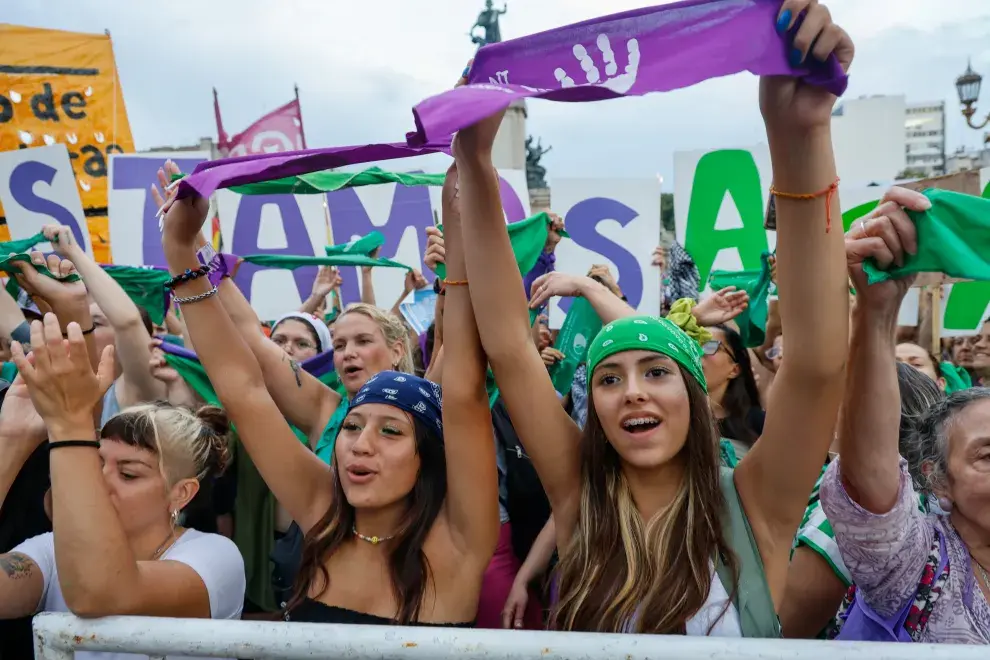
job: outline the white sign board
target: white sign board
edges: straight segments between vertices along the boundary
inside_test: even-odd
[[[92,254],[90,236],[66,146],[61,143],[50,146],[12,151],[0,152],[0,202],[3,206],[12,240],[25,239],[39,233],[44,225],[55,223],[69,226],[79,244],[84,246],[87,253]]]
[[[552,191],[552,209],[564,218],[571,240],[562,240],[556,249],[556,271],[584,275],[595,264],[607,265],[630,303],[643,314],[658,315],[660,310],[661,283],[659,271],[652,264],[652,254],[660,240],[660,183],[656,178],[640,179],[555,179]],[[560,328],[570,300],[556,300],[550,305],[550,327]]]

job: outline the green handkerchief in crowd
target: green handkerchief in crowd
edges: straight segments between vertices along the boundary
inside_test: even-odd
[[[563,360],[550,367],[550,375],[556,391],[565,395],[570,392],[573,379],[578,366],[586,360],[589,344],[602,328],[602,321],[589,302],[583,296],[575,299],[563,323],[554,346],[558,350],[565,355]]]
[[[242,261],[270,268],[280,268],[292,270],[302,267],[313,266],[358,266],[399,268],[411,271],[410,267],[390,259],[369,257],[361,254],[336,254],[323,257],[309,256],[260,254],[243,256]]]
[[[863,263],[869,284],[926,272],[942,273],[950,277],[985,281],[990,280],[990,200],[947,190],[929,189],[922,192],[931,202],[933,206],[925,212],[906,211],[917,229],[918,251],[915,255],[905,254],[904,265],[883,271],[872,262]]]
[[[745,290],[749,296],[749,305],[736,319],[740,336],[746,348],[760,347],[765,340],[765,336],[769,309],[769,296],[771,285],[771,271],[769,261],[770,254],[765,252],[761,256],[761,269],[757,271],[741,271],[735,272],[715,271],[710,275],[709,283],[714,292],[733,285],[739,290]]]
[[[275,194],[320,194],[350,188],[381,184],[394,183],[406,186],[443,186],[446,174],[400,173],[389,172],[376,167],[372,167],[361,172],[321,171],[273,180],[232,187],[233,192],[246,195]]]
[[[343,244],[327,246],[324,252],[329,256],[346,254],[361,255],[370,257],[374,251],[384,246],[385,238],[379,231],[373,231],[365,236],[347,243]]]
[[[546,245],[549,230],[552,220],[549,214],[545,212],[541,212],[527,219],[507,225],[507,229],[515,258],[521,274],[526,275],[535,265]],[[446,279],[446,271],[445,264],[437,264],[436,274],[441,280]],[[560,231],[561,236],[568,237],[567,231]],[[438,228],[442,231],[442,225]]]
[[[118,283],[135,304],[145,309],[154,323],[163,324],[166,311],[165,303],[166,297],[165,284],[172,278],[167,271],[152,268],[148,268],[112,265],[104,267],[105,272]]]
[[[0,242],[0,255],[8,255],[12,253],[21,253],[26,252],[39,243],[47,241],[43,233],[39,233],[26,239],[14,240],[4,242]]]

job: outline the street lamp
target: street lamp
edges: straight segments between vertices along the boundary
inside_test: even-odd
[[[990,121],[990,114],[985,118],[981,124],[977,125],[973,123],[972,119],[976,112],[975,105],[978,99],[982,82],[982,76],[973,70],[970,62],[965,73],[958,77],[956,81],[956,86],[960,102],[963,106],[962,113],[966,119],[968,125],[974,129],[983,129]],[[990,135],[984,140],[990,143]]]

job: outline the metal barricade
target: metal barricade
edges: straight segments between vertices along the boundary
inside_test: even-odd
[[[940,660],[986,660],[987,647],[801,640],[771,640],[669,636],[601,634],[411,627],[399,627],[125,617],[85,620],[68,614],[44,613],[34,617],[36,660],[72,660],[75,650],[147,654],[154,660],[171,656],[246,658],[254,660],[298,660],[319,658],[337,660],[638,660],[663,658],[691,660]]]

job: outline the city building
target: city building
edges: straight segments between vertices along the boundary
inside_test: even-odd
[[[841,174],[843,183],[856,186],[892,181],[906,168],[906,135],[904,127],[907,105],[904,96],[871,96],[843,100],[833,112],[832,135],[838,170]]]
[[[946,118],[944,101],[931,102],[909,103],[906,108],[905,124],[905,139],[906,168],[909,173],[924,178],[946,174]]]
[[[833,138],[839,166],[845,180],[858,183],[926,178],[946,174],[946,118],[944,101],[908,102],[903,95],[876,95],[844,100],[833,111]]]
[[[971,170],[980,169],[990,167],[990,149],[968,150],[964,147],[960,147],[953,153],[948,155],[946,162],[946,171],[950,174]]]

